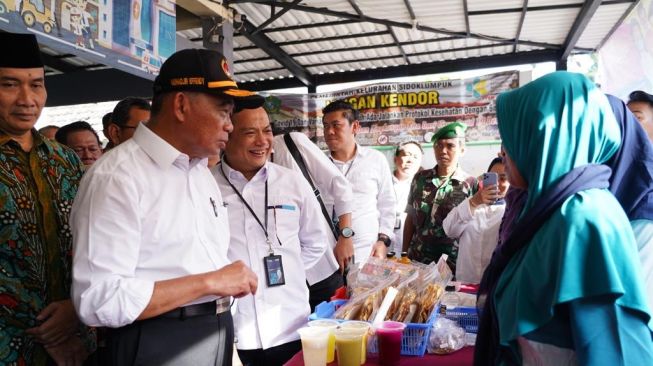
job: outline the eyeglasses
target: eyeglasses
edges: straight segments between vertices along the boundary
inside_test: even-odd
[[[90,146],[88,147],[74,147],[73,149],[76,154],[80,155],[84,153],[85,151],[89,153],[94,154],[98,153],[102,151],[100,147],[98,146]]]

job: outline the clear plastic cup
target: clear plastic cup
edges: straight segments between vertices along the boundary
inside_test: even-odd
[[[335,330],[335,344],[337,352],[338,366],[360,366],[363,362],[363,353],[364,341],[367,330],[362,328],[355,328],[343,329],[342,327]]]
[[[393,321],[383,321],[376,330],[377,340],[378,338],[379,362],[381,366],[395,366],[399,365],[400,359],[402,340],[403,332],[406,326],[404,323]]]
[[[340,324],[340,328],[345,329],[355,329],[364,330],[364,338],[362,343],[361,356],[361,366],[366,362],[366,355],[368,335],[371,325],[372,324],[362,321],[347,321]]]
[[[316,320],[308,322],[308,327],[323,327],[329,329],[329,339],[327,349],[327,363],[334,362],[335,358],[335,330],[338,326],[339,322],[332,320]]]
[[[300,336],[302,347],[303,357],[305,366],[325,366],[327,362],[327,348],[329,337],[329,329],[321,327],[305,327],[297,330]]]

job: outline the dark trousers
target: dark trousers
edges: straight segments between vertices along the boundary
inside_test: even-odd
[[[233,322],[231,312],[227,311],[218,315],[205,315],[183,318],[157,317],[141,321],[137,321],[124,327],[109,330],[107,339],[110,358],[109,364],[115,366],[144,365],[232,366],[232,362],[234,335]]]
[[[267,349],[243,350],[238,350],[238,355],[243,365],[244,366],[281,366],[293,357],[297,353],[302,349],[301,342],[298,340]]]
[[[309,287],[309,302],[311,309],[311,313],[315,311],[315,307],[319,304],[324,301],[328,302],[334,294],[337,289],[343,286],[343,277],[338,270],[330,276],[323,280]]]

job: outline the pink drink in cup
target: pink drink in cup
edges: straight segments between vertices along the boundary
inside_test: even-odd
[[[376,329],[376,333],[378,341],[379,357],[379,363],[383,366],[394,366],[399,365],[402,341],[403,331],[406,325],[404,323],[392,321],[384,321],[379,328]]]

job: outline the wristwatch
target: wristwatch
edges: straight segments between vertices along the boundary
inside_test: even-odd
[[[382,241],[386,247],[390,247],[391,245],[391,239],[385,234],[380,233],[379,232],[377,241]]]
[[[351,238],[355,234],[351,227],[345,227],[341,229],[340,230],[340,235],[345,238]]]

